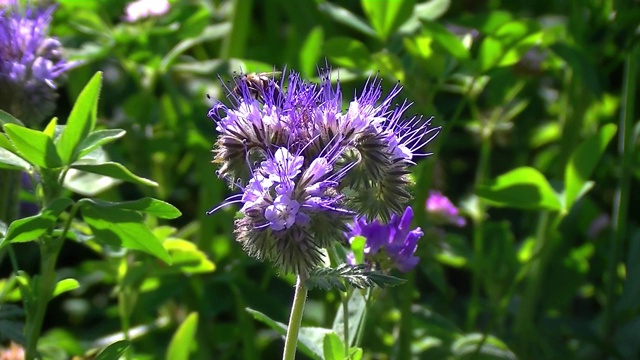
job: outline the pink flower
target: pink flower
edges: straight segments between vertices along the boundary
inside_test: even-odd
[[[431,222],[437,225],[443,225],[448,224],[455,225],[459,227],[465,226],[466,222],[463,216],[459,216],[459,210],[452,204],[448,198],[437,191],[430,191],[429,196],[426,202],[426,210],[429,216]]]

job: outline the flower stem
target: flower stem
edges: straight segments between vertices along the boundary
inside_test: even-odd
[[[304,285],[304,281],[306,280],[306,274],[299,274],[296,285],[294,298],[285,340],[285,346],[283,356],[283,360],[291,360],[295,359],[295,355],[298,337],[307,296],[307,289]]]

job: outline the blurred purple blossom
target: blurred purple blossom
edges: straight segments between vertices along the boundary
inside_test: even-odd
[[[403,272],[407,272],[413,269],[419,261],[419,257],[413,256],[417,248],[417,241],[424,235],[420,227],[410,230],[410,224],[413,217],[413,211],[411,207],[407,207],[401,217],[394,214],[388,223],[384,224],[377,220],[369,222],[363,218],[356,218],[353,223],[349,225],[350,230],[345,234],[351,243],[354,237],[358,236],[362,236],[366,238],[365,248],[364,249],[365,261],[372,263],[378,264],[384,269],[394,267]],[[354,259],[351,253],[346,261],[353,263]]]
[[[55,105],[57,83],[62,75],[76,64],[65,61],[63,56],[60,42],[56,38],[48,37],[47,32],[54,8],[39,9],[30,7],[21,10],[16,1],[12,1],[8,6],[0,9],[0,108],[29,123],[36,123],[52,113]]]
[[[170,3],[166,0],[138,0],[127,4],[125,11],[125,15],[124,20],[128,22],[135,22],[145,18],[162,16],[168,12],[170,7]]]
[[[451,202],[448,198],[437,191],[431,190],[426,201],[426,209],[430,222],[436,225],[443,225],[448,224],[462,227],[466,225],[465,217],[459,216],[459,211]]]

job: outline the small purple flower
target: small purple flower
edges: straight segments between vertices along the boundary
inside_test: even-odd
[[[406,272],[410,271],[417,265],[419,258],[413,255],[417,248],[417,241],[424,235],[420,227],[410,230],[410,224],[413,217],[413,211],[411,207],[407,207],[405,211],[401,217],[394,214],[388,223],[384,224],[377,220],[369,222],[365,219],[361,218],[356,218],[350,226],[350,230],[345,234],[351,243],[355,236],[362,236],[366,238],[365,248],[364,249],[365,261],[370,263],[379,265],[383,269],[394,267],[401,271]]]
[[[304,82],[296,72],[289,72],[287,82],[261,75],[250,80],[248,74],[236,77],[233,86],[225,87],[231,106],[217,101],[209,112],[219,134],[214,150],[214,163],[220,164],[217,175],[228,180],[232,188],[241,188],[242,194],[233,195],[209,213],[232,203],[241,203],[242,218],[236,221],[235,230],[237,239],[249,254],[260,259],[272,261],[286,271],[307,272],[321,263],[321,249],[329,246],[342,237],[354,215],[371,219],[391,220],[394,228],[379,225],[387,234],[386,252],[402,270],[410,268],[418,261],[412,257],[418,232],[409,232],[407,220],[413,215],[404,211],[410,198],[409,168],[417,157],[428,155],[421,150],[440,130],[421,117],[405,118],[404,113],[410,105],[406,103],[392,108],[392,102],[401,90],[397,84],[384,99],[380,79],[369,79],[360,95],[353,99],[345,112],[342,108],[342,96],[339,85],[334,87],[328,76],[323,76],[320,84]],[[381,247],[373,242],[370,249]]]
[[[448,198],[437,191],[430,191],[429,196],[426,201],[426,210],[431,222],[436,225],[442,225],[449,224],[461,227],[465,226],[466,222],[465,218],[459,215],[459,210],[452,204]]]
[[[63,57],[60,42],[56,39],[47,36],[47,32],[54,8],[38,9],[28,7],[21,12],[16,1],[12,1],[8,7],[0,9],[0,108],[12,114],[23,121],[33,124],[39,122],[52,113],[55,106],[56,92],[56,86],[62,75],[76,64],[66,62]]]

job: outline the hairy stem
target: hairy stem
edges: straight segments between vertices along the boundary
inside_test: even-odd
[[[296,285],[294,298],[285,340],[285,346],[283,356],[283,360],[291,360],[295,359],[295,355],[298,337],[307,296],[307,289],[304,285],[306,278],[306,274],[299,274]]]

